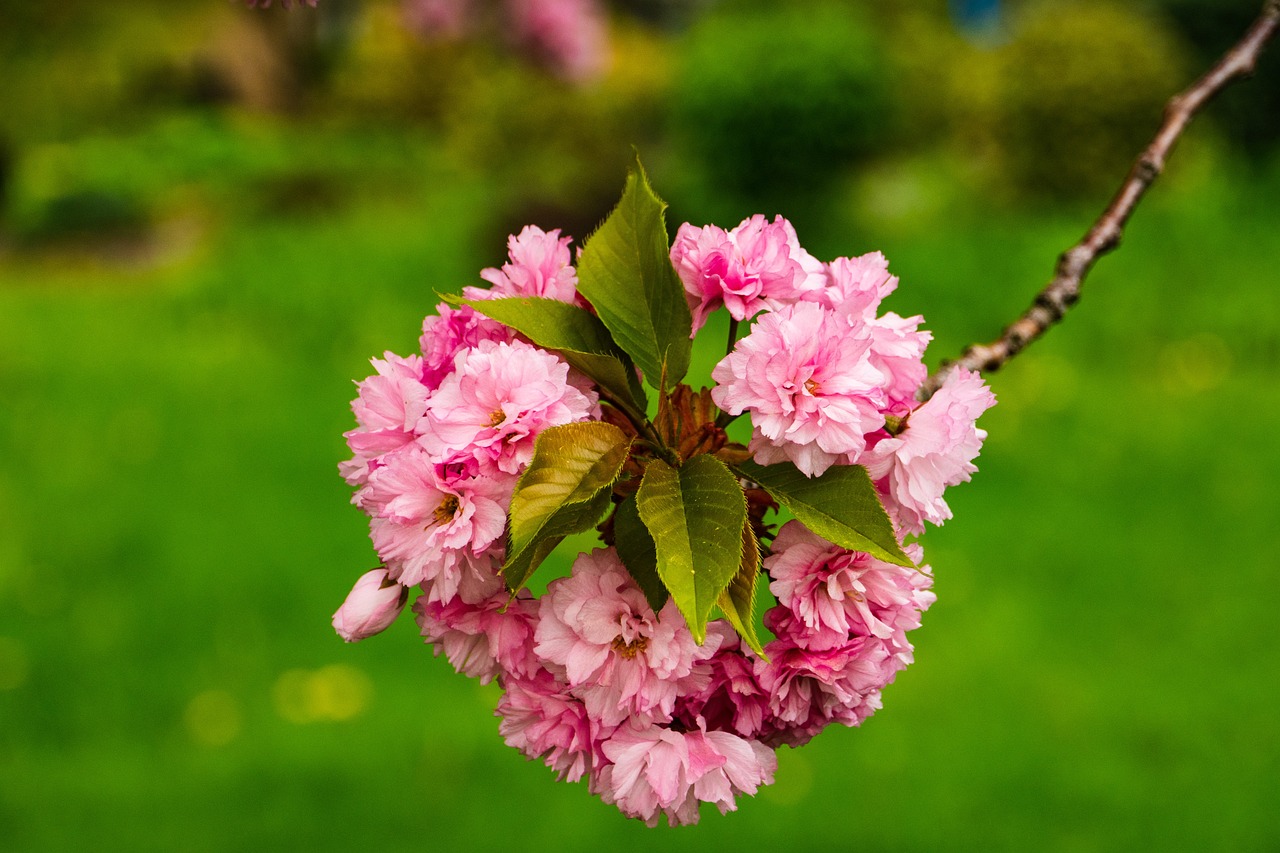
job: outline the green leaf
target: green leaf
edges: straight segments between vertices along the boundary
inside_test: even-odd
[[[712,607],[740,569],[742,550],[742,527],[746,518],[745,496],[736,478],[723,463],[708,454],[692,457],[677,470],[659,459],[649,463],[637,494],[637,509],[656,546],[658,575],[671,594],[699,645],[705,640],[705,629]]]
[[[644,394],[629,358],[615,343],[604,325],[598,318],[582,308],[556,300],[537,297],[511,297],[489,300],[457,300],[486,316],[520,332],[540,347],[559,352],[569,364],[592,379],[614,398],[643,416],[646,406]]]
[[[762,466],[749,460],[736,466],[739,473],[766,489],[773,498],[786,507],[813,532],[843,548],[868,553],[882,560],[901,566],[915,568],[914,564],[899,545],[892,524],[866,471],[862,466],[830,466],[820,477],[808,478],[791,463]]]
[[[727,588],[721,593],[717,602],[720,610],[749,647],[758,655],[767,660],[755,629],[755,599],[756,583],[760,567],[760,555],[758,542],[748,518],[744,523],[742,531],[742,555],[739,568]]]
[[[657,559],[656,546],[652,537],[640,518],[635,495],[630,495],[618,505],[614,518],[615,547],[621,560],[644,593],[655,613],[659,612],[669,598],[669,594],[657,572]]]
[[[666,204],[653,193],[638,158],[628,177],[620,203],[586,243],[578,263],[579,292],[588,299],[618,345],[636,361],[651,386],[659,387],[665,364],[667,388],[679,382],[688,370],[691,347],[691,316],[682,285],[669,259],[669,245],[664,218]]]
[[[507,559],[502,569],[508,586],[514,592],[519,590],[550,551],[564,536],[590,529],[608,506],[611,487],[620,474],[630,450],[630,442],[618,427],[602,422],[584,422],[548,428],[537,437],[532,460],[518,481],[510,504]]]

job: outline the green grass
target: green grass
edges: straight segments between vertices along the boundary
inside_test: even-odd
[[[378,137],[175,122],[136,140],[150,153],[136,169],[111,160],[131,139],[100,139],[58,154],[82,183],[139,196],[162,214],[195,223],[191,246],[157,265],[127,266],[36,247],[0,262],[0,850],[66,850],[617,849],[652,841],[668,849],[1273,849],[1280,841],[1280,727],[1275,585],[1280,351],[1279,240],[1274,201],[1280,181],[1206,180],[1156,189],[1116,256],[1102,260],[1067,322],[990,380],[1001,402],[982,421],[991,434],[974,481],[948,494],[956,519],[923,539],[940,598],[916,636],[917,660],[885,693],[885,708],[858,730],[829,731],[801,751],[782,750],[776,784],[726,818],[707,812],[698,828],[649,831],[501,744],[492,710],[497,691],[464,680],[422,646],[408,618],[366,644],[343,646],[327,622],[356,576],[375,562],[362,517],[336,473],[354,380],[382,350],[410,351],[437,289],[457,289],[503,255],[487,216],[503,189],[453,171],[430,142],[388,133]],[[1084,218],[990,214],[891,230],[864,223],[853,252],[881,246],[904,282],[891,307],[927,316],[937,358],[998,330],[1047,278],[1054,256],[1084,231]],[[329,188],[319,213],[271,205],[301,172]],[[199,144],[165,145],[178,126]],[[830,246],[850,222],[814,239]]]

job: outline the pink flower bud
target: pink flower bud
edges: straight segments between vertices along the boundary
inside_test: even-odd
[[[342,605],[334,615],[332,624],[339,635],[348,643],[364,639],[385,630],[397,617],[405,605],[409,589],[390,579],[385,567],[372,570],[360,577]]]

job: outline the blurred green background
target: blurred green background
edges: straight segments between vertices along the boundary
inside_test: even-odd
[[[251,10],[219,0],[0,2],[0,850],[600,850],[652,842],[662,849],[1278,849],[1280,842],[1280,642],[1275,635],[1280,394],[1280,48],[1191,129],[1115,255],[1101,261],[1067,322],[990,380],[999,398],[975,481],[950,491],[955,520],[923,538],[940,598],[915,636],[918,660],[885,693],[885,708],[858,730],[829,730],[803,750],[781,750],[776,785],[693,828],[648,830],[503,745],[492,712],[496,696],[433,658],[406,617],[382,637],[347,647],[328,624],[356,576],[376,563],[363,518],[337,474],[354,386],[382,351],[410,352],[437,291],[455,291],[504,258],[504,236],[529,222],[584,238],[616,199],[634,143],[678,222],[733,224],[752,212],[787,215],[819,258],[883,250],[903,283],[888,307],[927,316],[933,362],[998,332],[1048,279],[1057,253],[1079,239],[1158,122],[1162,103],[1235,39],[1262,3],[1249,0],[1118,2],[625,2],[609,7],[609,63],[604,76],[573,86],[514,54],[500,36],[442,42],[413,35],[392,2],[320,0],[320,8]]]

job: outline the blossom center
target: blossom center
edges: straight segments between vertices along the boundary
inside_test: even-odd
[[[634,659],[636,655],[644,651],[647,646],[647,638],[643,636],[638,636],[633,640],[629,642],[620,634],[611,642],[611,647],[621,655],[624,659]]]
[[[436,524],[444,524],[452,520],[456,514],[459,508],[459,498],[455,495],[447,495],[441,503],[433,512],[433,519]]]
[[[491,413],[488,424],[491,427],[496,427],[502,424],[506,418],[505,411],[498,409]]]
[[[816,396],[819,392],[821,387],[817,380],[811,378],[806,380],[804,384],[805,390],[812,396]]]

